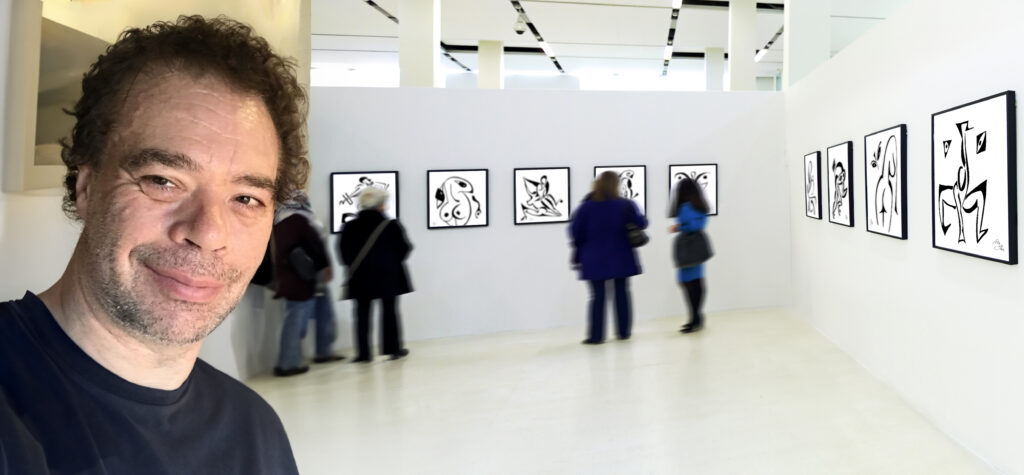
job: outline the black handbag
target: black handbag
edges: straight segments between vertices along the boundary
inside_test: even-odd
[[[643,229],[630,222],[629,212],[633,207],[628,204],[626,214],[627,214],[625,228],[626,228],[627,238],[630,244],[634,248],[641,247],[649,242],[649,237]]]
[[[674,240],[673,257],[677,268],[683,268],[692,267],[703,263],[710,259],[713,255],[713,251],[706,233],[701,230],[693,232],[682,232],[678,233]]]
[[[317,272],[315,268],[315,264],[311,256],[301,246],[297,246],[291,250],[288,256],[288,262],[294,272],[302,279],[306,281],[315,281]]]

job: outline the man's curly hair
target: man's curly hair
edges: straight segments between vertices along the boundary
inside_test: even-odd
[[[70,138],[62,140],[62,158],[68,169],[64,182],[65,190],[63,209],[72,219],[81,219],[76,208],[76,185],[79,169],[84,165],[99,168],[112,131],[131,85],[140,75],[157,67],[164,67],[196,76],[215,75],[232,88],[261,98],[269,113],[276,130],[280,149],[275,195],[275,202],[281,202],[296,190],[304,188],[310,169],[306,154],[304,135],[307,101],[305,92],[298,83],[295,74],[295,61],[275,54],[265,39],[257,36],[249,26],[222,16],[212,19],[195,16],[181,16],[174,22],[158,22],[144,28],[126,29],[88,71],[82,81],[82,95],[72,110],[65,111],[77,119]]]

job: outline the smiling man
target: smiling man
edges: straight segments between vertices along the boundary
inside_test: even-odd
[[[296,473],[296,467],[284,429],[273,410],[257,394],[197,358],[202,341],[235,308],[262,259],[271,232],[275,202],[304,186],[309,168],[302,141],[305,95],[295,79],[293,63],[280,57],[246,26],[223,18],[180,17],[176,22],[125,31],[83,78],[83,96],[72,111],[77,122],[62,154],[68,169],[64,210],[84,226],[67,270],[49,290],[0,305],[0,473]]]

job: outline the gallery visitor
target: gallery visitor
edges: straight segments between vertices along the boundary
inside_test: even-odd
[[[605,319],[604,312],[607,286],[610,280],[614,288],[617,338],[624,340],[631,336],[632,314],[628,278],[642,273],[637,254],[630,242],[627,229],[630,224],[641,230],[647,228],[648,222],[634,202],[620,196],[619,176],[609,171],[601,174],[593,184],[593,189],[573,214],[569,228],[573,250],[573,264],[578,267],[580,279],[588,282],[591,292],[587,337],[582,344],[599,344],[605,341]]]
[[[706,227],[709,206],[699,185],[691,179],[685,178],[674,187],[672,203],[669,210],[674,210],[674,216],[677,222],[668,230],[673,233],[695,233],[700,232]],[[690,321],[682,326],[680,331],[684,333],[691,333],[701,330],[704,325],[704,316],[702,312],[705,291],[704,276],[704,263],[695,265],[677,268],[677,279],[689,304]],[[677,249],[677,254],[681,251]]]
[[[345,357],[332,353],[332,347],[337,335],[337,327],[328,285],[332,278],[332,270],[327,243],[327,231],[313,212],[306,192],[296,191],[276,208],[272,238],[275,276],[275,298],[285,298],[285,317],[281,332],[279,353],[274,375],[283,377],[306,373],[310,367],[304,364],[301,344],[311,320],[315,322],[315,363],[325,363],[341,360]]]
[[[380,300],[381,313],[380,352],[394,360],[407,356],[410,351],[403,346],[400,317],[398,310],[399,296],[413,291],[405,264],[412,248],[399,221],[385,217],[390,192],[377,188],[366,188],[359,196],[360,211],[355,219],[344,224],[339,241],[339,255],[343,265],[347,266],[347,280],[343,287],[344,297],[355,299],[354,326],[357,354],[354,363],[369,363],[373,360],[369,342],[372,325],[371,306],[374,300]]]

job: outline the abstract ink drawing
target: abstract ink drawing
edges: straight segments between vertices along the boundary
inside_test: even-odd
[[[1014,93],[1010,91],[933,115],[933,246],[1012,264],[1016,263],[1016,178],[1014,106]]]
[[[646,214],[646,166],[642,165],[632,166],[594,167],[594,176],[595,180],[602,172],[611,171],[617,174],[620,180],[620,196],[634,201],[642,213]]]
[[[822,217],[820,197],[821,193],[820,172],[821,153],[817,151],[804,156],[804,177],[805,199],[805,213],[807,217],[818,219]]]
[[[705,199],[709,206],[709,215],[718,215],[718,171],[717,164],[694,164],[692,165],[670,165],[669,170],[670,183],[669,189],[670,197],[669,202],[672,202],[671,194],[674,189],[676,184],[684,178],[689,178],[695,181],[703,191]]]
[[[852,150],[852,142],[844,142],[827,149],[828,193],[828,210],[830,222],[850,227],[854,226],[853,209]]]
[[[904,124],[865,136],[865,197],[866,226],[868,231],[906,240],[907,207],[906,182],[906,128]]]
[[[527,224],[567,222],[570,216],[569,203],[569,168],[532,168],[532,169],[514,169],[514,201],[516,205],[516,224]]]
[[[428,172],[428,190],[431,194],[428,200],[428,228],[487,226],[487,209],[488,187],[486,170],[438,170]]]
[[[375,188],[390,192],[386,213],[397,218],[398,214],[398,171],[386,171],[384,172],[347,172],[331,174],[331,193],[332,233],[340,232],[343,225],[357,216],[358,212],[359,197],[365,189]]]

